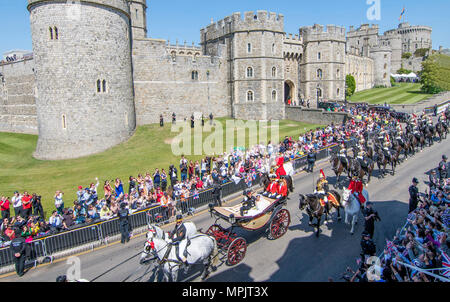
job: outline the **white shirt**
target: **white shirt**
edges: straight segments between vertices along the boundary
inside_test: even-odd
[[[15,208],[23,206],[22,205],[22,200],[21,200],[23,196],[21,195],[17,196],[13,196],[13,198],[11,200],[13,204],[14,209]]]
[[[62,201],[63,195],[64,194],[60,193],[55,197],[55,207],[58,208],[63,204],[63,199]]]

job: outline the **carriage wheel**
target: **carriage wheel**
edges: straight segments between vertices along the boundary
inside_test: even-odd
[[[270,231],[269,238],[274,240],[279,238],[283,236],[287,231],[288,228],[290,224],[290,214],[288,210],[284,209],[281,209],[275,216],[272,221],[270,225]]]
[[[227,264],[231,266],[235,265],[239,263],[244,259],[246,252],[247,248],[247,244],[245,239],[240,237],[233,240],[228,249],[227,254]]]
[[[208,229],[206,233],[208,235],[215,237],[217,240],[216,235],[216,233],[222,231],[222,229],[219,225],[213,224],[215,225],[211,225]]]

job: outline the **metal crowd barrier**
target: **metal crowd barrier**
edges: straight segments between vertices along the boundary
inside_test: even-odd
[[[30,243],[32,259],[36,259],[39,257],[51,256],[58,252],[94,242],[99,241],[105,242],[110,237],[120,233],[119,228],[118,218],[105,221],[98,221],[92,224],[75,229],[37,239]],[[144,226],[150,223],[163,223],[169,220],[168,208],[160,206],[156,206],[147,209],[141,210],[130,215],[130,223],[132,229]],[[214,198],[212,194],[212,189],[203,190],[195,199],[192,195],[185,202],[177,201],[177,207],[184,214],[188,213],[192,208],[195,209],[213,202]],[[231,181],[222,185],[222,190],[221,199],[243,190],[247,185],[244,178],[237,183]],[[0,248],[0,267],[13,264],[14,260],[9,247]],[[321,160],[328,157],[331,152],[336,152],[339,146],[335,144],[318,151],[317,156],[317,160]],[[291,159],[295,170],[299,170],[307,165],[307,155]],[[256,179],[252,180],[252,185],[260,183],[260,176],[257,172]],[[356,140],[350,140],[346,142],[346,146],[352,146],[356,144]]]

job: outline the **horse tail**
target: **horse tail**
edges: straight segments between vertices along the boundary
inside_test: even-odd
[[[214,244],[213,255],[212,262],[212,266],[217,267],[219,259],[219,254],[217,245],[217,241],[214,239],[216,238],[210,237],[213,240]]]

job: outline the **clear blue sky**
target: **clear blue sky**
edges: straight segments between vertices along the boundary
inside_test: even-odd
[[[450,23],[449,19],[450,5],[450,0],[380,0],[381,8],[381,19],[377,21],[367,20],[367,11],[371,5],[366,4],[366,0],[318,0],[314,1],[294,0],[229,0],[225,1],[209,0],[173,0],[169,1],[157,0],[148,0],[149,9],[147,13],[149,37],[156,38],[169,39],[173,44],[177,38],[181,44],[186,40],[188,44],[194,42],[198,45],[200,38],[199,30],[209,24],[212,18],[216,21],[235,12],[266,10],[284,14],[285,18],[285,32],[297,34],[301,26],[311,25],[315,23],[324,24],[336,24],[347,28],[351,25],[357,26],[364,23],[376,23],[380,25],[380,33],[398,26],[398,21],[402,8],[406,6],[406,17],[408,22],[415,25],[427,25],[433,27],[433,48],[436,49],[441,45],[446,48],[450,48]],[[13,49],[32,50],[30,31],[29,14],[26,8],[27,0],[0,0],[0,54]]]

